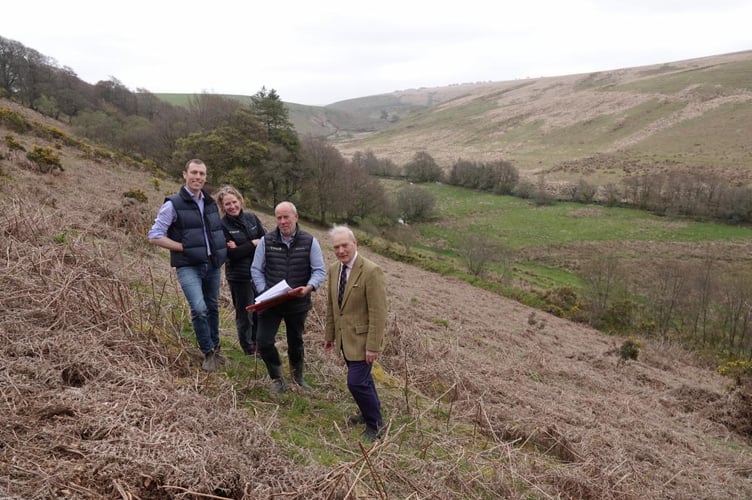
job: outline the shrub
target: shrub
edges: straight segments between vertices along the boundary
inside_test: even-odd
[[[5,140],[6,146],[11,153],[12,154],[19,151],[24,152],[27,151],[22,144],[15,139],[12,135],[9,134],[5,136]]]
[[[140,202],[145,203],[148,201],[148,197],[142,190],[138,189],[132,189],[122,194],[126,198],[130,198]]]
[[[572,199],[577,202],[587,204],[592,203],[594,199],[597,192],[597,188],[581,178],[575,187],[572,195]]]
[[[620,347],[619,352],[621,360],[637,360],[642,343],[640,340],[629,337]]]
[[[3,123],[16,132],[21,133],[27,132],[31,129],[31,125],[20,115],[7,108],[0,108],[0,123]]]
[[[611,303],[601,317],[595,320],[595,326],[602,330],[613,332],[622,332],[626,333],[632,326],[634,318],[636,314],[638,305],[631,300],[625,299]]]
[[[73,147],[80,147],[82,143],[76,138],[69,135],[60,129],[53,127],[41,125],[37,125],[38,129],[36,135],[40,136],[40,137],[57,141],[62,144]]]
[[[443,172],[441,168],[427,152],[422,151],[416,153],[411,161],[404,166],[404,171],[408,180],[414,182],[430,182],[441,181],[443,178]]]
[[[414,185],[407,185],[397,193],[396,205],[404,222],[409,223],[419,222],[427,220],[432,216],[435,203],[435,196],[429,191]]]
[[[586,318],[587,303],[577,294],[575,289],[571,287],[561,287],[545,292],[544,299],[546,303],[545,310],[557,316],[574,321],[584,322]]]
[[[27,159],[38,166],[39,170],[44,173],[49,173],[55,169],[64,170],[62,166],[60,158],[56,152],[51,147],[44,147],[34,146],[33,150],[26,155]]]
[[[95,161],[106,160],[111,160],[113,157],[112,153],[106,150],[94,147],[91,151],[91,155]]]
[[[733,360],[722,365],[717,368],[718,373],[724,376],[734,379],[736,385],[739,386],[752,382],[752,360]]]

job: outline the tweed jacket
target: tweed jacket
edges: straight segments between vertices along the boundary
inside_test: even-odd
[[[382,269],[374,263],[358,254],[352,266],[345,290],[341,307],[337,304],[338,284],[341,264],[337,262],[330,266],[328,272],[329,280],[327,290],[327,311],[325,335],[325,341],[333,341],[338,351],[342,351],[348,361],[364,361],[366,350],[377,352],[381,352],[383,348],[387,319],[387,306],[384,274]]]

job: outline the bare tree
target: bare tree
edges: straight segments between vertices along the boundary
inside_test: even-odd
[[[657,331],[661,336],[666,336],[673,324],[681,300],[686,290],[687,284],[687,276],[685,267],[679,262],[671,260],[656,263],[657,269],[653,286],[648,289],[649,309],[653,316]]]
[[[510,249],[478,232],[471,232],[468,236],[464,238],[459,242],[457,250],[464,262],[469,272],[475,276],[481,276],[486,269],[492,264],[498,263],[502,264],[502,279],[508,278],[507,272],[511,267],[512,257],[513,253]]]
[[[235,111],[242,106],[242,102],[217,95],[204,92],[190,97],[188,102],[189,122],[191,127],[191,131],[209,131],[219,126],[228,120]]]
[[[752,273],[744,272],[727,277],[723,283],[724,299],[722,307],[722,314],[721,321],[726,333],[726,347],[731,351],[742,352],[745,348],[749,350],[748,342],[750,330],[752,323]]]
[[[716,262],[709,258],[704,260],[690,272],[689,278],[691,285],[688,289],[686,305],[686,315],[690,321],[689,330],[696,339],[698,338],[702,345],[708,345],[709,341],[708,337],[712,306],[717,295],[718,283],[716,275]]]
[[[410,184],[403,188],[397,193],[396,206],[403,221],[410,223],[427,220],[431,217],[435,203],[435,198],[432,193],[418,186]]]
[[[618,292],[626,290],[624,271],[618,259],[613,256],[602,256],[590,260],[583,268],[582,273],[585,283],[585,294],[589,302],[591,310],[590,322],[594,324],[605,315]]]
[[[301,151],[303,163],[306,167],[307,181],[306,198],[311,200],[313,209],[318,213],[319,222],[327,224],[327,215],[342,210],[343,197],[339,195],[345,192],[343,188],[345,166],[346,162],[338,150],[328,143],[325,138],[308,135],[301,142]]]
[[[596,187],[590,184],[584,179],[580,179],[574,188],[572,199],[580,203],[592,203],[595,197],[597,191]]]

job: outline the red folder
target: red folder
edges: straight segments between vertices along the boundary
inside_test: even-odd
[[[293,298],[292,292],[296,290],[291,290],[286,293],[263,301],[257,302],[246,307],[247,311],[261,312],[269,308],[285,302]]]

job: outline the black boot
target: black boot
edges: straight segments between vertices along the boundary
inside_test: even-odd
[[[293,379],[298,386],[307,391],[311,391],[314,389],[306,383],[303,377],[303,362],[302,362],[291,365],[291,370]]]

